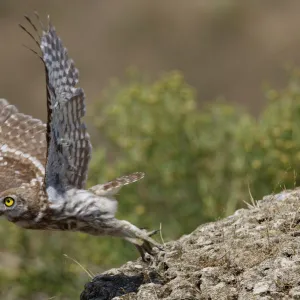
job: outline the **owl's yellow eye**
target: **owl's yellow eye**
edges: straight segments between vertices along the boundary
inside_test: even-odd
[[[12,205],[16,202],[15,201],[12,197],[6,197],[5,196],[4,201],[5,206],[9,207],[14,206]]]

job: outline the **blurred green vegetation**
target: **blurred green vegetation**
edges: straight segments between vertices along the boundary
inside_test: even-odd
[[[90,108],[94,116],[91,120],[97,130],[95,135],[99,144],[95,146],[89,176],[89,186],[110,180],[122,174],[143,170],[147,175],[142,181],[124,188],[120,193],[118,218],[124,218],[141,227],[152,229],[159,228],[162,223],[162,234],[165,241],[178,238],[183,234],[190,232],[203,222],[212,221],[232,213],[239,207],[245,206],[244,201],[250,202],[249,189],[255,199],[260,199],[263,195],[294,187],[299,184],[297,172],[300,168],[300,84],[298,71],[294,71],[286,88],[281,91],[277,91],[270,88],[266,90],[266,96],[269,100],[266,109],[257,120],[239,107],[227,104],[220,100],[208,104],[201,108],[197,107],[197,97],[193,88],[187,84],[179,72],[167,73],[152,84],[133,70],[125,84],[114,81],[94,107]],[[0,228],[1,250],[0,295],[2,299],[78,299],[84,284],[89,278],[85,271],[72,260],[76,260],[88,270],[95,273],[137,257],[138,253],[131,245],[121,240],[110,238],[99,238],[77,233],[43,232],[33,232],[20,229],[6,221],[2,220]]]

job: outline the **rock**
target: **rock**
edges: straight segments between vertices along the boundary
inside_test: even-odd
[[[86,284],[80,300],[120,299],[151,300],[163,299],[168,300],[193,299],[300,299],[300,189],[291,191],[285,191],[279,194],[266,196],[248,209],[240,209],[231,216],[219,221],[199,226],[195,231],[173,242],[167,243],[164,251],[158,251],[155,256],[151,257],[148,264],[141,261],[129,262],[118,269],[114,269],[94,278],[91,283]]]
[[[293,288],[289,291],[289,295],[293,298],[291,299],[300,299],[300,286],[298,286]]]

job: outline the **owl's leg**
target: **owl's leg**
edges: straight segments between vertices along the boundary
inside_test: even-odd
[[[162,251],[162,246],[157,242],[150,237],[157,232],[157,230],[148,232],[139,228],[127,221],[115,219],[110,219],[105,225],[108,230],[108,234],[121,237],[135,245],[141,255],[142,258],[145,262],[145,253],[150,253],[148,254],[153,255],[152,248],[156,247]]]

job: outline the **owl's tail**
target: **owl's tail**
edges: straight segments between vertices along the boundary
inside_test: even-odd
[[[126,185],[137,181],[143,178],[145,174],[141,172],[136,172],[131,174],[122,176],[103,184],[99,184],[92,187],[88,190],[98,196],[112,196],[119,192],[119,191],[122,187]]]

